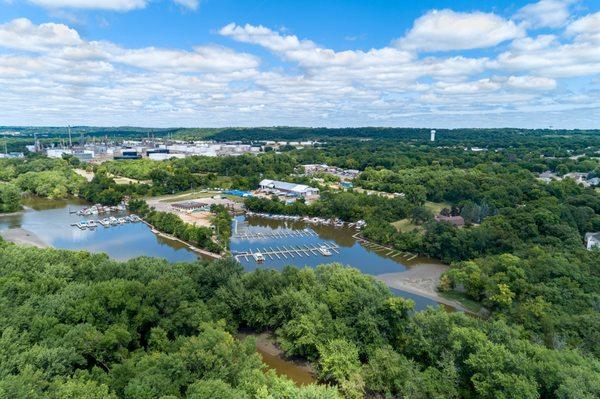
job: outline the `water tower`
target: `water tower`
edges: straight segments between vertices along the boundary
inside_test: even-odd
[[[436,130],[431,130],[430,133],[430,141],[433,142],[435,141],[435,138]]]

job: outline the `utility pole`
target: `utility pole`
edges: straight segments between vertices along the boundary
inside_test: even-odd
[[[69,124],[68,129],[69,144],[69,148],[72,148],[72,143],[71,128]]]

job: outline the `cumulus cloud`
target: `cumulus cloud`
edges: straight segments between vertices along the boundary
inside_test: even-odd
[[[431,11],[417,19],[412,27],[404,37],[395,42],[400,48],[423,51],[442,51],[484,48],[491,47],[508,40],[523,36],[524,32],[512,21],[506,20],[495,14],[478,12],[468,13],[456,12],[448,9]]]
[[[480,126],[507,125],[505,115],[525,125],[542,123],[560,126],[560,121],[549,121],[548,108],[560,116],[567,109],[569,122],[577,115],[580,126],[588,126],[599,106],[592,99],[597,98],[598,82],[592,79],[600,73],[597,13],[578,18],[572,17],[565,27],[531,37],[523,36],[522,30],[495,36],[499,44],[512,34],[513,40],[505,46],[488,49],[484,58],[455,54],[423,54],[424,49],[393,45],[368,49],[333,49],[306,38],[258,25],[228,24],[218,31],[222,37],[264,48],[285,62],[271,68],[262,63],[252,47],[243,53],[227,47],[201,43],[192,48],[126,47],[107,41],[89,41],[68,25],[49,23],[35,24],[23,18],[0,24],[0,86],[2,90],[0,123],[86,124],[199,125],[220,126],[243,125],[320,125],[337,126],[382,124],[393,125],[475,125]],[[590,84],[567,86],[570,90],[561,90],[564,81],[572,77],[588,77]],[[482,15],[499,19],[497,26],[515,26],[512,22],[490,14]],[[429,48],[449,48],[443,41],[431,41]],[[413,28],[405,37],[426,37]],[[480,32],[491,30],[480,26],[471,28]]]
[[[29,20],[22,17],[0,25],[0,46],[8,48],[27,50],[44,50],[52,48],[59,48],[65,46],[79,45],[83,42],[76,31],[62,24],[46,23],[39,25],[35,25]]]
[[[229,72],[258,67],[258,59],[251,55],[237,52],[223,47],[211,46],[198,46],[191,52],[179,50],[154,48],[130,49],[115,48],[105,56],[112,61],[143,69],[176,72],[201,72],[214,71]]]
[[[542,0],[536,3],[529,4],[520,9],[519,12],[515,15],[515,19],[522,21],[524,27],[529,28],[545,28],[543,27],[556,28],[565,24],[570,16],[569,6],[574,0]]]
[[[566,29],[566,33],[571,36],[575,36],[577,41],[582,42],[592,42],[600,44],[600,12],[595,12],[597,13],[587,15],[571,23]]]
[[[544,77],[528,76],[510,76],[508,79],[507,84],[512,87],[523,89],[544,90],[550,90],[556,88],[557,82],[553,79]]]
[[[512,71],[526,71],[541,76],[556,78],[564,78],[595,75],[600,73],[600,12],[584,16],[572,22],[566,27],[565,32],[572,42],[559,42],[555,35],[541,35],[535,38],[529,38],[515,41],[509,50],[500,54],[490,66],[498,69]]]

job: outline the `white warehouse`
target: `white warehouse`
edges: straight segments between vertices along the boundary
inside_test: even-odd
[[[319,195],[319,189],[305,185],[272,180],[264,179],[259,184],[261,190],[273,192],[280,192],[286,194],[290,194],[295,196],[299,196],[306,197]]]

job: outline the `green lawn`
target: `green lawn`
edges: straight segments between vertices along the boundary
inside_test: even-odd
[[[163,202],[171,203],[191,200],[205,198],[211,198],[215,195],[221,194],[220,192],[212,191],[202,192],[194,191],[186,194],[184,193],[174,196],[170,196],[163,200]]]
[[[404,233],[412,231],[416,229],[420,231],[423,229],[422,226],[415,225],[408,219],[402,219],[392,223],[393,226],[399,231]],[[445,208],[451,209],[451,205],[447,203],[438,203],[434,202],[426,201],[424,206],[431,210],[435,214],[439,214],[442,209]]]
[[[402,219],[392,223],[393,226],[400,232],[404,233],[412,231],[416,229],[420,231],[423,229],[422,226],[419,226],[414,224],[408,219]]]
[[[435,214],[439,214],[442,209],[446,208],[450,209],[452,205],[447,203],[441,202],[441,203],[426,201],[424,205],[424,206],[428,208]]]

